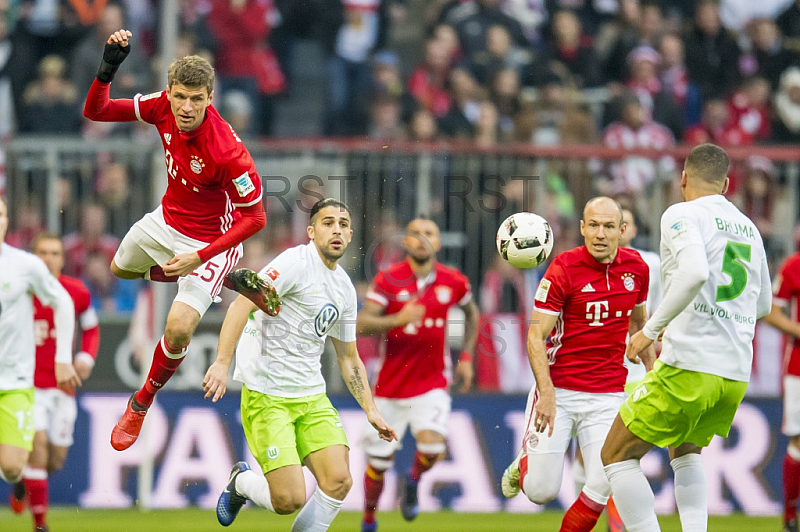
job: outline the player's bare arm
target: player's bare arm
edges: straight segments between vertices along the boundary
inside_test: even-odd
[[[391,441],[398,439],[395,432],[382,418],[374,402],[366,375],[366,370],[357,351],[356,342],[343,342],[335,338],[331,338],[337,357],[337,361],[343,378],[349,390],[366,414],[369,422],[378,432],[382,440]]]
[[[545,344],[547,337],[555,326],[558,316],[539,312],[533,310],[527,337],[527,346],[529,361],[536,380],[539,397],[535,410],[534,429],[542,434],[549,426],[548,436],[552,436],[556,411],[556,405],[555,390],[549,373],[549,362],[546,352]]]
[[[243,296],[239,296],[230,306],[227,312],[220,332],[216,359],[209,368],[203,380],[204,398],[211,397],[214,402],[223,397],[226,391],[228,373],[234,354],[236,345],[244,329],[250,314],[259,309],[250,300]]]
[[[636,352],[626,351],[626,355],[632,363],[644,363],[646,370],[650,371],[653,367],[656,357],[654,346],[652,343],[642,351]],[[629,323],[629,334],[632,337],[643,328],[647,320],[646,304],[637,305],[633,308]]]
[[[786,315],[785,308],[778,304],[773,303],[769,314],[763,318],[765,322],[785,334],[800,338],[800,322],[796,322]]]
[[[425,313],[425,306],[412,301],[406,303],[399,312],[391,314],[385,314],[385,309],[375,302],[367,300],[358,313],[357,322],[357,334],[360,336],[370,336],[382,334],[397,327],[401,327],[411,323],[421,322]]]
[[[479,324],[479,310],[473,299],[461,307],[465,314],[465,336],[463,349],[467,356],[462,356],[456,367],[455,376],[455,381],[461,383],[458,389],[460,393],[467,393],[470,389],[474,379],[474,367],[472,356],[474,354],[477,341]]]

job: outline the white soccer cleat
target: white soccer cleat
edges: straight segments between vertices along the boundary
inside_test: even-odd
[[[521,449],[514,460],[511,463],[504,471],[501,482],[501,489],[503,496],[510,499],[518,495],[521,490],[520,485],[520,461],[523,455],[524,450]]]

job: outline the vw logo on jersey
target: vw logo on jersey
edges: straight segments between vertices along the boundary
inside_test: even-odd
[[[322,337],[327,333],[331,326],[335,323],[339,316],[339,309],[331,303],[324,305],[317,315],[314,321],[315,331],[318,336]]]

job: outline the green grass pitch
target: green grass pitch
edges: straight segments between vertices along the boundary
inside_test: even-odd
[[[231,526],[226,529],[218,524],[213,510],[194,509],[141,512],[134,510],[83,510],[75,508],[56,508],[51,510],[48,520],[51,532],[220,532],[227,530],[242,532],[289,531],[294,516],[277,516],[262,510],[245,507]],[[378,513],[380,532],[476,532],[557,531],[563,512],[545,512],[538,514],[458,514],[449,512],[423,513],[412,523],[405,523],[398,512]],[[724,517],[710,517],[709,531],[738,532],[780,531],[780,518],[757,518],[732,515]],[[5,507],[0,512],[0,532],[30,532],[33,527],[29,513],[16,517]],[[329,530],[333,532],[359,532],[361,515],[353,512],[344,512],[338,516]],[[680,532],[678,516],[659,516],[663,532]],[[605,531],[605,521],[602,517],[595,531]]]

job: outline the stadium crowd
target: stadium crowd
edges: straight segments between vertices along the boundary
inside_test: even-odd
[[[679,144],[716,143],[724,147],[800,143],[800,1],[772,0],[755,4],[732,0],[537,0],[361,0],[180,0],[176,57],[195,53],[211,60],[218,73],[214,104],[245,140],[273,135],[277,108],[296,87],[295,47],[302,40],[315,42],[322,50],[326,92],[318,134],[331,137],[365,137],[383,141],[460,139],[489,150],[503,143],[515,142],[541,146],[579,143],[621,148],[669,148]],[[114,28],[131,27],[136,45],[112,86],[112,98],[161,90],[165,81],[159,74],[159,4],[151,0],[0,0],[0,148],[13,137],[36,134],[81,136],[86,139],[124,138],[151,144],[158,141],[144,123],[97,123],[82,118],[81,110],[96,67],[96,51]],[[110,159],[98,165],[91,191],[82,190],[68,175],[60,181],[60,194],[68,269],[88,282],[100,310],[131,310],[137,287],[115,281],[104,266],[129,224],[142,213],[119,208],[131,202],[129,166]],[[667,157],[658,161],[622,160],[612,165],[593,161],[576,172],[589,174],[588,187],[576,183],[572,170],[564,169],[547,182],[560,204],[558,217],[596,193],[610,194],[643,211],[649,207],[636,201],[640,191],[658,179],[675,177],[679,163]],[[734,169],[730,197],[757,222],[769,246],[781,169],[763,157],[753,156]],[[17,204],[8,241],[24,248],[43,225],[43,205],[32,197],[30,205]],[[260,254],[274,255],[290,242],[282,228],[290,221],[271,216],[280,232]]]

